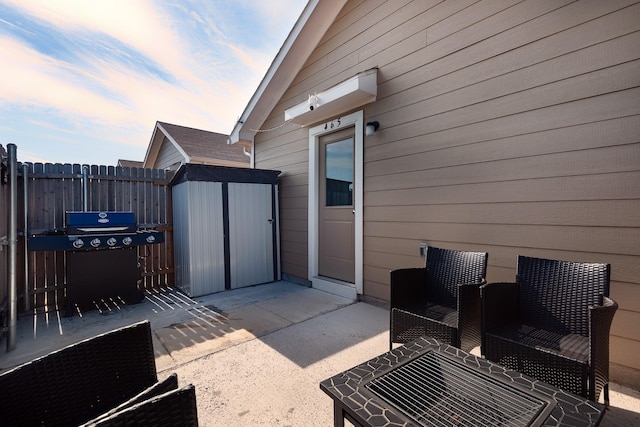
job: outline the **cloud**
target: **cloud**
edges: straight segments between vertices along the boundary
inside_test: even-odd
[[[172,30],[171,16],[163,15],[161,9],[148,0],[138,0],[134,1],[124,0],[95,1],[77,0],[56,1],[44,0],[4,0],[24,13],[47,23],[65,33],[90,38],[95,34],[104,34],[120,42],[165,68],[178,79],[190,79],[191,75],[188,69],[182,65],[188,62],[188,56],[183,54],[188,48]]]
[[[2,0],[0,6],[3,16],[0,20],[0,127],[9,129],[3,136],[11,135],[15,138],[30,138],[28,152],[39,153],[34,144],[61,143],[59,150],[74,155],[82,149],[90,156],[93,144],[104,148],[109,141],[116,145],[112,150],[121,150],[123,146],[138,147],[143,154],[156,120],[225,133],[230,131],[288,33],[305,0],[297,0],[299,10],[295,11],[290,0],[261,1],[257,0],[204,2],[197,0],[170,2],[146,0],[112,0],[100,2],[81,0]],[[63,141],[70,136],[74,137],[64,146]],[[32,158],[43,158],[35,153]]]
[[[74,83],[74,74],[83,72],[74,68],[68,64],[62,63],[53,59],[10,39],[0,38],[0,50],[5,56],[0,72],[0,104],[11,103],[20,103],[43,107],[52,108],[72,114],[87,115],[94,110],[96,116],[114,115],[121,106]]]

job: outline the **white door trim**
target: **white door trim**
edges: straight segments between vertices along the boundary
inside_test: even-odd
[[[358,294],[363,294],[363,174],[364,114],[362,110],[337,118],[309,129],[309,174],[308,207],[308,279],[312,282],[312,286],[355,299]],[[347,283],[318,276],[318,228],[319,156],[319,140],[321,136],[354,125],[354,176],[355,184],[354,188],[355,226],[355,284]]]

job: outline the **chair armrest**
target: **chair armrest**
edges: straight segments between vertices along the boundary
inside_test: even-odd
[[[591,387],[590,392],[590,399],[594,400],[597,398],[596,391],[608,382],[609,374],[609,352],[610,330],[614,315],[618,308],[618,304],[610,298],[603,296],[600,305],[589,306],[589,312],[590,328],[589,332],[590,348],[590,362],[591,366],[590,375],[590,380],[592,384],[596,384],[596,387]],[[605,395],[605,401],[608,401],[608,392]]]
[[[603,296],[601,304],[597,305],[589,306],[590,328],[590,338],[592,342],[595,340],[608,340],[611,326],[614,315],[618,308],[618,305],[615,301],[608,297]]]
[[[592,354],[594,350],[595,345],[605,347],[608,355],[610,329],[614,315],[618,308],[618,305],[615,301],[608,297],[603,296],[601,304],[597,305],[589,306],[590,330],[590,340]]]
[[[469,351],[481,344],[481,330],[480,326],[481,320],[481,310],[480,289],[481,283],[472,283],[468,284],[462,284],[458,285],[458,299],[457,303],[458,317],[458,331],[460,342],[460,348],[466,351]]]
[[[601,303],[598,305],[589,305],[590,314],[592,321],[603,322],[611,322],[615,313],[618,308],[618,304],[614,300],[610,298],[605,296],[601,296]]]
[[[397,269],[390,272],[390,307],[391,309],[415,304],[426,301],[426,288],[427,272],[426,268],[408,268],[404,269]]]
[[[462,284],[458,285],[458,311],[460,317],[465,317],[468,315],[480,314],[480,288],[483,283],[470,283],[468,284]]]
[[[517,321],[518,315],[518,284],[507,282],[494,282],[480,286],[482,310],[482,333],[488,332],[502,325]]]

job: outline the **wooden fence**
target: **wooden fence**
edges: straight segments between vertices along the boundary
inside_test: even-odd
[[[165,242],[160,244],[138,246],[138,254],[143,276],[143,287],[148,288],[167,286],[173,284],[173,245],[171,195],[168,184],[172,173],[163,170],[107,166],[82,166],[78,164],[18,164],[18,222],[19,226],[18,275],[18,310],[47,309],[53,306],[64,307],[65,283],[65,251],[36,251],[26,252],[24,243],[25,211],[27,234],[31,235],[64,228],[65,211],[83,211],[85,189],[82,169],[86,167],[87,211],[134,211],[139,228],[152,228],[165,231]],[[4,206],[8,205],[8,185],[1,185],[0,190],[0,203]],[[3,211],[0,215],[0,238],[3,234],[7,215]],[[0,293],[0,302],[6,301],[6,286],[0,278],[0,286],[4,293]],[[0,267],[5,253],[6,249],[0,256]]]
[[[8,246],[4,245],[8,242],[9,216],[9,192],[7,164],[7,153],[1,144],[0,146],[0,320],[4,320],[2,314],[6,312],[8,303],[7,299],[8,275]],[[4,326],[4,322],[0,322],[0,327]]]

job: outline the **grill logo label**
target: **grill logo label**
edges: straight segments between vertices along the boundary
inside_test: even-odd
[[[107,217],[107,213],[105,212],[100,212],[98,215],[99,219],[98,220],[99,223],[104,224],[109,222],[109,220]]]

